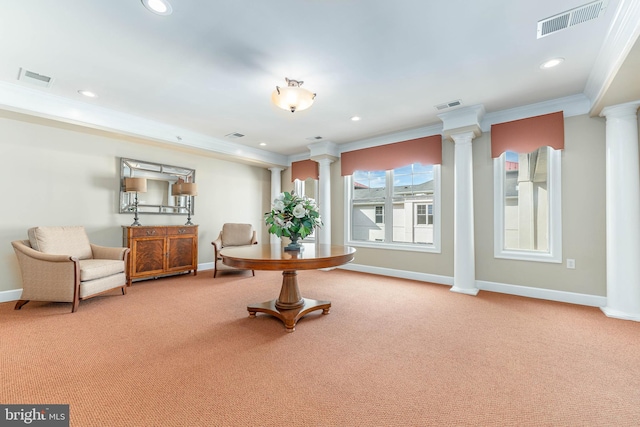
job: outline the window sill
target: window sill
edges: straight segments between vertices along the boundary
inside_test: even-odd
[[[515,251],[511,250],[509,251],[504,251],[498,252],[494,254],[494,258],[500,259],[504,259],[526,261],[540,262],[555,263],[562,263],[562,257],[555,256],[549,253],[540,253],[525,251]]]
[[[441,253],[440,248],[432,244],[412,244],[390,243],[381,243],[358,241],[347,241],[346,245],[355,247],[370,248],[388,250],[406,251],[413,252],[436,253]]]

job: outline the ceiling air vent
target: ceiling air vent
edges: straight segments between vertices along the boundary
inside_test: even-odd
[[[608,0],[598,0],[575,8],[548,18],[539,21],[537,25],[537,38],[541,38],[556,32],[597,18],[601,16],[607,8]]]
[[[48,76],[43,75],[27,70],[21,67],[19,75],[18,80],[34,85],[42,87],[50,87],[53,82],[53,78]]]
[[[233,139],[240,138],[244,137],[246,135],[236,132],[234,133],[232,133],[225,135],[225,137]]]
[[[438,110],[442,110],[458,106],[462,104],[461,100],[456,100],[450,102],[437,105],[435,105],[435,108]]]

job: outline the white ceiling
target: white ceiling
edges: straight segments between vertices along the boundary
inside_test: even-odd
[[[177,136],[198,133],[221,143],[240,144],[286,156],[308,152],[309,138],[319,136],[338,145],[391,133],[441,123],[435,105],[461,99],[462,107],[482,104],[488,113],[583,93],[620,4],[629,0],[609,0],[606,12],[600,17],[537,40],[537,21],[587,3],[589,0],[450,0],[444,1],[410,0],[218,0],[214,1],[172,0],[173,14],[169,16],[152,15],[138,0],[89,1],[85,0],[0,0],[0,82],[69,99],[77,108],[97,106],[172,126]],[[276,85],[285,85],[284,77],[305,81],[304,87],[317,93],[316,103],[308,110],[291,113],[271,105],[270,96]],[[20,68],[55,78],[51,88],[40,88],[17,80]],[[538,67],[544,60],[564,56],[565,62],[555,69],[543,70]],[[95,92],[99,98],[89,99],[77,93],[84,88]],[[230,140],[224,136],[236,131],[246,137]],[[363,117],[358,123],[349,120],[354,114]]]

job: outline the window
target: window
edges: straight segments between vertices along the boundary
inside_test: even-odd
[[[433,204],[416,204],[416,212],[415,225],[433,225]]]
[[[423,166],[416,163],[387,171],[356,171],[350,176],[345,177],[346,192],[348,210],[347,215],[347,244],[376,247],[387,246],[412,250],[440,251],[440,241],[439,219],[440,165]]]
[[[376,206],[375,209],[375,223],[378,224],[384,224],[384,207],[382,206]]]
[[[494,160],[494,204],[495,208],[494,233],[494,257],[535,261],[562,262],[561,245],[561,180],[560,168],[561,152],[544,146],[530,153],[516,153],[508,150]]]
[[[297,194],[304,195],[317,201],[318,199],[318,180],[311,178],[306,178],[305,180],[295,179],[294,182],[294,189],[293,191]],[[304,241],[314,241],[316,229],[314,229],[312,233],[305,237]]]
[[[423,204],[417,204],[416,207],[416,225],[426,225],[427,223],[427,208],[426,210],[427,205]]]

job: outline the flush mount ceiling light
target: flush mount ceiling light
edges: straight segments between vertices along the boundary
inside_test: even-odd
[[[540,66],[541,69],[547,69],[555,67],[559,65],[563,62],[564,62],[564,58],[555,58],[544,62]]]
[[[292,112],[304,110],[308,108],[313,104],[316,94],[300,86],[305,82],[284,78],[287,83],[287,87],[280,87],[276,86],[276,90],[272,94],[272,102],[278,107]]]
[[[168,0],[141,0],[143,5],[149,10],[154,13],[160,15],[170,15],[172,12],[172,7]]]

